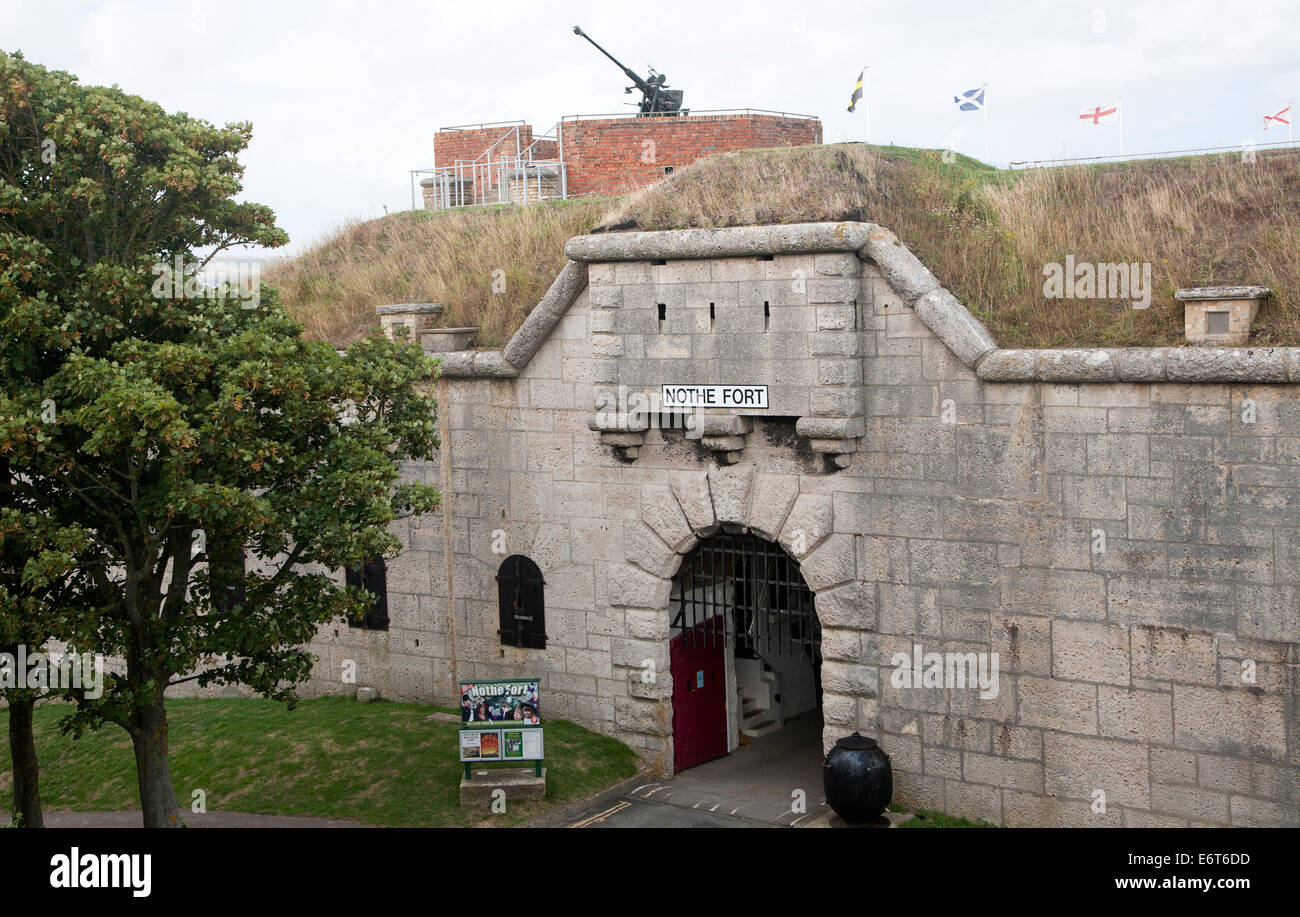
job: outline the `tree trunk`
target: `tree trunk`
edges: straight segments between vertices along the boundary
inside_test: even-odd
[[[137,768],[139,792],[143,813],[143,827],[150,828],[183,827],[178,812],[178,804],[171,778],[168,754],[168,726],[161,694],[140,716],[135,727],[131,732]]]
[[[29,696],[10,696],[9,703],[9,736],[13,773],[13,796],[12,817],[14,825],[27,828],[43,828],[44,824],[39,792],[39,767],[33,732],[33,715],[35,699]]]

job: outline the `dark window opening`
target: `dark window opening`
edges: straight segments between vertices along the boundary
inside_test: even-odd
[[[655,266],[666,266],[667,263],[667,259],[657,259],[650,262]]]
[[[716,319],[715,304],[711,302],[709,306],[710,331],[713,331]]]
[[[658,331],[662,334],[666,318],[666,303],[657,303],[658,327]]]
[[[1208,311],[1206,314],[1206,333],[1213,335],[1224,335],[1230,333],[1230,316],[1228,312],[1224,311]]]
[[[214,537],[210,553],[210,589],[214,610],[223,613],[229,612],[245,604],[247,598],[246,591],[246,552],[242,546]]]
[[[757,256],[757,261],[765,261],[769,262],[774,261],[774,254],[765,254]]]
[[[524,555],[512,555],[500,564],[497,576],[499,600],[499,632],[501,644],[526,648],[545,649],[547,637],[545,630],[544,581],[540,570],[534,561]]]
[[[348,615],[348,626],[376,630],[388,630],[389,624],[386,584],[386,565],[381,555],[359,568],[352,568],[345,571],[345,580],[348,587],[362,589],[372,594],[372,600],[369,611],[364,616]]]
[[[770,305],[769,301],[764,301],[764,331],[770,330]]]
[[[673,174],[674,170],[674,166],[669,165],[664,167],[664,174],[666,175]]]

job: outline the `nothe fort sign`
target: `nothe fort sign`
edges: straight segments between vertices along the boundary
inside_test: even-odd
[[[767,385],[738,385],[726,384],[692,385],[664,384],[661,391],[661,404],[663,408],[717,408],[766,410],[768,406]]]

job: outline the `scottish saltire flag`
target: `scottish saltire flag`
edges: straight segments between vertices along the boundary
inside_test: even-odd
[[[1275,122],[1286,125],[1290,125],[1291,121],[1291,104],[1274,114],[1264,116],[1264,129],[1267,130],[1271,122]]]
[[[964,93],[960,96],[954,96],[953,100],[960,111],[978,111],[983,110],[984,106],[985,92],[985,87],[971,90]]]
[[[847,110],[854,113],[857,101],[863,97],[865,67],[858,78],[852,94],[850,104]]]
[[[1079,114],[1079,119],[1096,125],[1104,122],[1118,119],[1119,105],[1117,101],[1085,109]]]

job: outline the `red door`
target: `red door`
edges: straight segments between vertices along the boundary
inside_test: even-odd
[[[693,638],[688,646],[682,634],[670,642],[670,668],[673,679],[673,698],[674,771],[679,771],[727,754],[725,652],[723,634],[720,625],[710,639],[707,622],[686,633]]]

